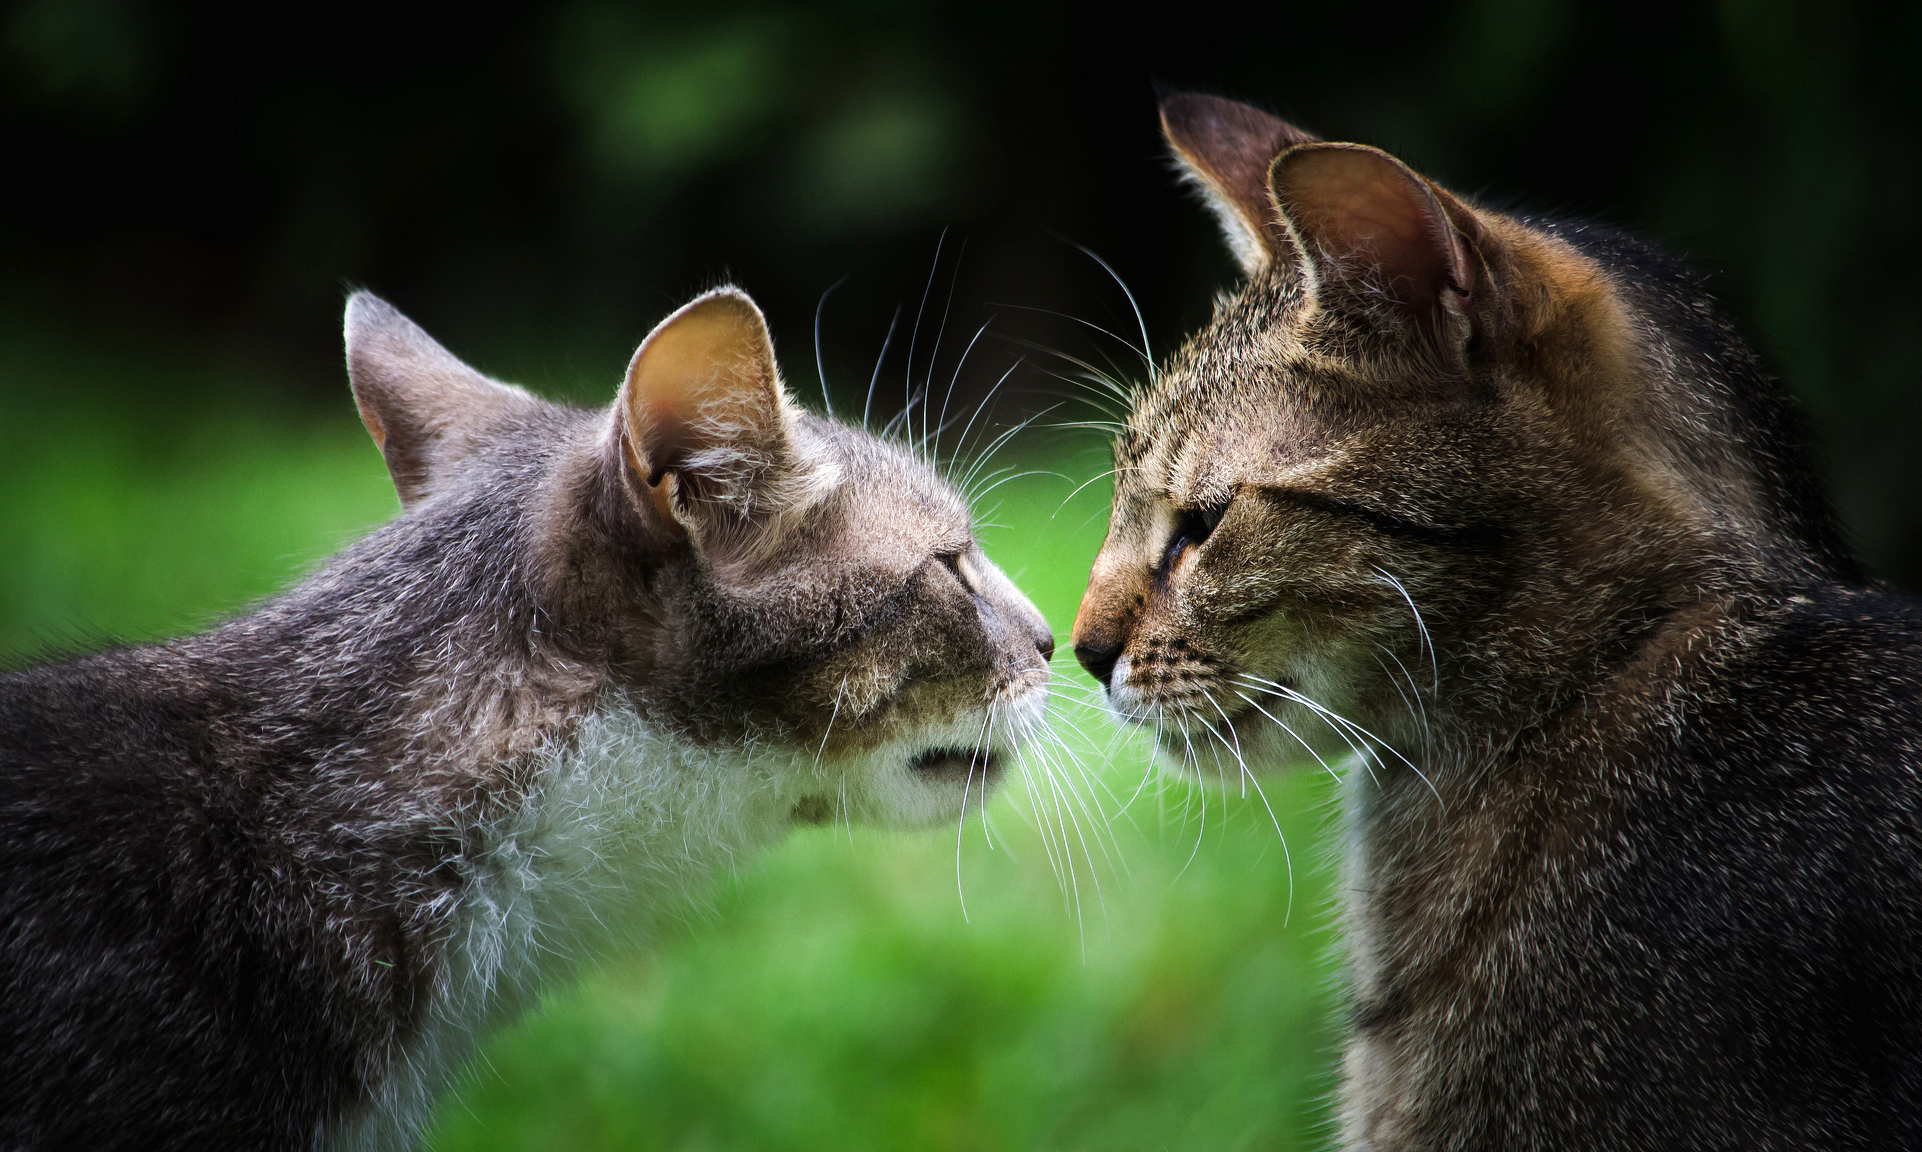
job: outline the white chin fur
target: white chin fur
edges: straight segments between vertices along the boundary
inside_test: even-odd
[[[1048,692],[1039,686],[1010,699],[964,712],[945,722],[923,726],[872,751],[836,764],[823,764],[817,775],[838,818],[899,827],[922,827],[952,820],[968,805],[979,804],[1011,766],[1016,754],[1044,724]],[[986,771],[932,773],[915,767],[916,758],[934,749],[978,750],[995,763],[993,780]]]

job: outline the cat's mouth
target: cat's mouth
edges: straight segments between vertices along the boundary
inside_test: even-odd
[[[935,747],[924,750],[910,759],[909,766],[915,773],[933,779],[962,783],[977,780],[990,784],[997,783],[1003,771],[1002,758],[987,750],[969,747]]]

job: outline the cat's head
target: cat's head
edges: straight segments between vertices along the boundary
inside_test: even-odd
[[[469,369],[391,307],[364,293],[349,302],[346,337],[356,399],[411,517],[439,517],[474,532],[488,502],[514,503],[515,578],[526,582],[532,618],[499,622],[561,661],[593,670],[596,693],[690,748],[729,758],[801,820],[851,819],[910,825],[951,816],[999,781],[1013,752],[1042,722],[1053,641],[1043,617],[979,549],[966,501],[913,451],[800,409],[783,388],[765,320],[746,294],[723,288],[701,296],[662,321],[638,348],[612,406],[591,411],[548,403]]]
[[[1491,733],[1580,698],[1671,615],[1750,579],[1802,578],[1851,566],[1810,475],[1790,406],[1686,275],[1651,250],[1605,230],[1524,220],[1474,207],[1374,147],[1323,142],[1258,110],[1215,97],[1177,96],[1163,104],[1163,127],[1179,161],[1220,217],[1247,279],[1141,392],[1117,442],[1112,523],[1074,627],[1074,648],[1124,718],[1154,726],[1175,758],[1215,765],[1293,763],[1342,753],[1377,736],[1404,749]]]

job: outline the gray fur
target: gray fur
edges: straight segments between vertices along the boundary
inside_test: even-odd
[[[88,655],[0,676],[0,1148],[400,1148],[411,1144],[436,1096],[483,1035],[596,950],[652,935],[708,878],[778,839],[792,823],[845,819],[913,825],[955,816],[966,787],[978,798],[1040,717],[1052,641],[1041,617],[978,551],[961,497],[905,450],[793,408],[765,363],[776,408],[756,443],[810,483],[782,488],[711,453],[667,461],[651,482],[625,450],[623,408],[589,411],[548,403],[467,369],[387,305],[363,293],[348,304],[348,347],[355,392],[408,508],[287,593],[201,636]],[[701,299],[731,309],[740,339],[766,341],[757,310],[731,289]],[[740,484],[758,486],[754,499],[707,499]]]

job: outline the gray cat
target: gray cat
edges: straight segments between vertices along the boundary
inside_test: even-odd
[[[397,1148],[409,1145],[478,1038],[602,946],[642,935],[702,880],[778,840],[793,823],[849,819],[913,826],[954,817],[993,788],[1044,710],[1052,641],[1042,617],[977,548],[966,503],[914,453],[798,409],[783,391],[762,315],[741,292],[720,289],[669,316],[643,343],[610,410],[565,408],[480,376],[370,294],[349,301],[345,330],[354,394],[406,509],[286,594],[201,636],[84,656],[0,677],[0,1148]]]
[[[1593,225],[1516,217],[1468,204],[1375,148],[1322,142],[1254,108],[1213,97],[1175,96],[1162,106],[1168,141],[1221,220],[1247,276],[1139,397],[1117,442],[1112,524],[1074,628],[1075,650],[1125,719],[1155,726],[1173,763],[1212,774],[1348,757],[1347,926],[1354,1013],[1341,1111],[1345,1146],[1361,1150],[1889,1149],[1922,1147],[1922,618],[1915,601],[1867,578],[1845,546],[1813,473],[1793,405],[1688,272],[1649,246]]]

